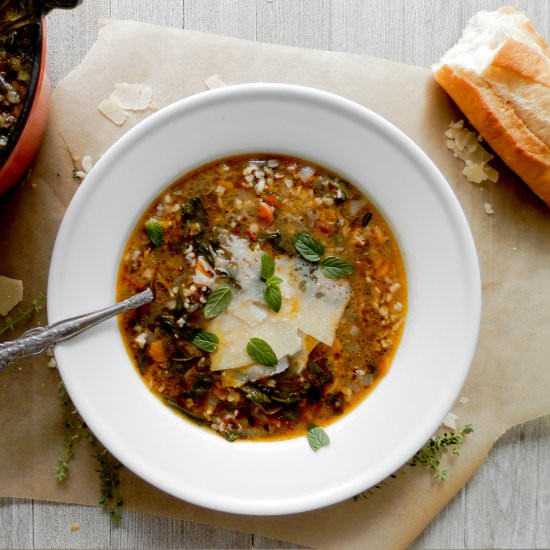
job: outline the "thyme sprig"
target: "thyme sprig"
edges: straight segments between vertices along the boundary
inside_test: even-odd
[[[81,437],[81,433],[85,425],[74,407],[63,382],[59,382],[59,394],[64,412],[64,423],[65,431],[63,449],[58,458],[56,467],[55,476],[58,481],[62,481],[67,478],[69,471],[69,463],[75,454],[75,445]]]
[[[444,453],[447,452],[454,456],[459,456],[461,452],[461,447],[465,440],[467,435],[474,431],[471,424],[467,424],[460,431],[451,431],[433,435],[428,441],[410,460],[406,465],[414,467],[420,465],[434,472],[434,477],[438,480],[446,480],[448,472],[440,466]],[[405,475],[406,471],[403,466],[385,480],[353,497],[354,501],[366,500],[374,494],[373,489],[380,489],[390,479],[395,479],[399,475]]]
[[[120,509],[124,503],[119,491],[120,482],[119,473],[122,466],[101,444],[82,419],[73,404],[63,382],[59,383],[59,394],[64,412],[64,421],[65,433],[63,449],[58,458],[54,476],[60,481],[64,481],[69,473],[69,464],[75,453],[75,444],[82,439],[87,439],[93,450],[93,455],[97,463],[96,469],[100,480],[100,497],[98,502],[109,515],[112,521],[120,521],[122,517]]]
[[[413,457],[409,463],[410,466],[422,465],[433,471],[436,479],[443,480],[447,478],[448,471],[441,467],[441,462],[444,452],[447,451],[454,456],[459,456],[461,451],[461,447],[467,435],[473,432],[472,424],[467,424],[461,430],[457,431],[446,432],[432,436],[428,441]]]
[[[42,310],[45,304],[46,296],[44,293],[40,293],[39,297],[33,300],[29,308],[23,309],[20,307],[16,307],[15,312],[16,310],[15,316],[9,315],[4,318],[3,322],[3,326],[0,327],[0,335],[8,331],[14,331],[19,324],[30,321],[34,314]]]
[[[91,431],[87,429],[87,438],[94,450],[93,455],[97,462],[96,472],[97,470],[100,480],[100,495],[99,503],[109,515],[111,520],[117,522],[122,519],[121,508],[124,502],[119,492],[120,481],[119,474],[122,464],[118,461],[104,448]]]

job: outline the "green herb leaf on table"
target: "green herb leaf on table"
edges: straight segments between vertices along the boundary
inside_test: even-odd
[[[327,446],[331,443],[328,435],[323,428],[315,425],[310,425],[307,430],[307,439],[309,444],[313,451],[317,452],[321,447]]]
[[[263,294],[266,304],[276,313],[280,311],[282,304],[282,294],[279,285],[281,281],[280,279],[275,277],[278,281],[272,281],[274,277],[270,277],[266,283]]]
[[[200,349],[207,352],[215,352],[218,346],[219,342],[218,337],[214,334],[210,332],[205,331],[201,331],[195,335],[192,341],[193,344]]]
[[[333,256],[329,256],[322,259],[319,265],[321,271],[325,277],[332,278],[340,278],[351,275],[354,271],[354,267],[348,262],[339,258]]]
[[[473,432],[472,426],[468,424],[459,431],[446,432],[440,435],[435,435],[430,438],[423,448],[418,451],[409,462],[410,466],[422,465],[434,471],[434,475],[436,479],[443,480],[447,478],[447,471],[441,468],[441,462],[444,451],[449,451],[452,455],[456,456],[460,455],[460,449],[467,435]]]
[[[163,241],[163,230],[161,225],[154,219],[149,219],[145,224],[145,229],[148,236],[152,244],[156,247],[160,246]]]
[[[231,302],[233,295],[231,288],[226,285],[222,285],[214,289],[209,295],[204,310],[204,317],[207,319],[211,319],[216,317],[224,311],[225,311]]]
[[[312,262],[318,262],[324,254],[324,246],[312,236],[306,233],[297,233],[294,238],[294,246],[297,252],[306,260]]]
[[[274,275],[275,271],[275,265],[273,259],[266,253],[264,253],[261,258],[261,279],[266,281]]]
[[[268,343],[262,339],[253,337],[249,341],[246,348],[249,356],[258,363],[267,366],[275,366],[278,361],[276,354]]]

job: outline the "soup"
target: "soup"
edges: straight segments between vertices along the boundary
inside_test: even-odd
[[[144,212],[128,240],[119,269],[117,292],[121,300],[149,286],[156,297],[151,304],[122,315],[119,322],[124,342],[145,384],[164,402],[185,417],[203,425],[228,439],[277,439],[303,435],[311,425],[325,426],[360,403],[387,371],[400,340],[406,313],[406,279],[399,248],[390,228],[373,204],[354,186],[318,164],[287,156],[252,154],[221,159],[189,173],[164,190]]]
[[[35,54],[37,28],[32,25],[18,30],[6,36],[0,36],[0,158],[2,158],[11,137],[16,131],[17,125],[24,106],[30,84]]]

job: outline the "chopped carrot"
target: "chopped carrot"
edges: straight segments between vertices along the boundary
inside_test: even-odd
[[[372,228],[372,233],[377,242],[381,244],[387,240],[387,238],[382,230],[378,225],[374,225]]]
[[[198,271],[204,275],[204,276],[211,277],[211,275],[201,262],[198,259],[195,264],[195,270]]]
[[[149,355],[155,362],[160,363],[165,363],[168,358],[162,340],[154,340],[149,344],[148,351]]]
[[[258,206],[259,210],[259,218],[263,221],[269,224],[273,223],[274,217],[274,208],[268,204],[262,201],[260,201]]]
[[[143,290],[147,287],[146,286],[132,279],[132,278],[125,274],[122,274],[122,279],[131,286],[137,289],[138,290]]]
[[[377,277],[382,277],[388,273],[390,265],[388,261],[382,261],[378,267],[377,265],[376,271],[375,273]]]
[[[276,195],[272,194],[270,195],[269,195],[265,198],[265,202],[269,205],[273,207],[278,206],[278,200]]]

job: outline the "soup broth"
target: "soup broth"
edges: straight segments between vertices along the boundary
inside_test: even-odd
[[[407,302],[405,273],[399,248],[390,228],[373,204],[355,186],[315,163],[288,156],[254,154],[221,159],[189,173],[164,190],[144,212],[127,243],[120,266],[117,291],[120,300],[150,286],[155,296],[153,303],[120,316],[122,338],[144,382],[162,400],[185,417],[203,425],[230,440],[286,438],[304,434],[311,425],[325,426],[361,402],[388,370],[402,334]]]

